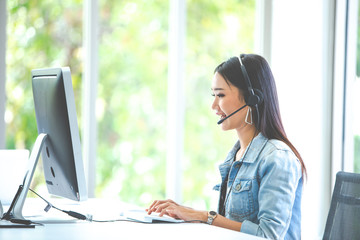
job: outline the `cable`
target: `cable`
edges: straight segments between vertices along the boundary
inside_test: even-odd
[[[30,188],[28,189],[48,204],[45,208],[44,211],[48,212],[51,208],[53,208],[57,210],[67,214],[70,216],[80,220],[85,220],[85,221],[101,223],[110,222],[122,222],[120,221],[126,222],[130,222],[147,224],[162,223],[172,224],[187,223],[201,223],[208,224],[207,222],[200,220],[193,220],[178,222],[170,222],[158,220],[157,221],[147,222],[133,220],[127,219],[123,219],[103,220],[96,220],[92,218],[92,215],[88,215],[86,216],[77,212],[71,211],[61,210],[63,209],[58,208],[52,204],[36,192]],[[23,220],[25,221],[29,221],[30,220]],[[32,224],[33,222],[30,221]],[[38,224],[38,223],[34,223],[36,224]]]
[[[10,218],[12,219],[7,220],[13,223],[26,225],[30,225],[32,224],[36,225],[45,226],[42,223],[34,222],[30,220],[22,219]]]
[[[76,218],[77,219],[82,220],[93,221],[91,215],[86,216],[77,212],[71,211],[69,211],[63,210],[55,206],[48,201],[36,192],[30,188],[28,189],[35,194],[48,204],[45,208],[44,211],[47,212],[52,208],[56,209],[57,210],[65,213],[72,217]]]

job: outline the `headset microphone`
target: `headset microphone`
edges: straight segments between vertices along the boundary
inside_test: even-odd
[[[241,110],[247,106],[249,105],[245,104],[244,106],[240,107],[240,108],[229,115],[222,119],[217,122],[218,126],[220,124],[233,115]]]

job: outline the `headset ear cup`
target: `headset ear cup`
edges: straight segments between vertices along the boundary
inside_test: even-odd
[[[248,105],[252,107],[257,106],[255,105],[260,105],[263,101],[263,95],[261,91],[257,89],[253,89],[254,93],[254,94],[249,95],[249,97],[248,97],[246,102],[247,104]]]
[[[255,104],[256,113],[254,117],[255,119],[255,125],[258,130],[260,128],[259,124],[260,126],[260,116],[259,105],[261,105],[264,100],[264,97],[262,92],[258,89],[253,89],[254,91],[254,95],[258,98],[258,102],[256,106]]]
[[[259,102],[260,100],[259,96],[252,94],[248,96],[246,103],[248,106],[252,107],[256,106]]]
[[[263,101],[264,100],[263,93],[258,89],[252,89],[254,90],[254,94],[257,96],[258,100],[257,104],[260,105]]]

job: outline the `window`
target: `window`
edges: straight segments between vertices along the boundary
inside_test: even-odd
[[[98,180],[97,195],[102,196],[116,195],[125,201],[145,205],[149,204],[151,200],[166,197],[166,129],[168,50],[168,2],[153,0],[152,1],[112,2],[101,2],[100,73],[98,92],[98,129]],[[222,161],[234,143],[233,134],[223,133],[216,124],[217,118],[211,110],[211,81],[214,68],[222,61],[236,54],[253,51],[255,16],[255,1],[230,1],[221,2],[197,1],[187,1],[185,72],[185,124],[183,172],[183,200],[204,206],[211,204],[212,185],[218,182],[217,162]]]
[[[342,170],[352,172],[360,172],[360,111],[357,106],[360,101],[360,44],[360,21],[359,1],[347,1],[346,16],[345,47],[345,71],[343,83],[344,85],[344,107],[343,144],[343,157]]]
[[[155,0],[113,1],[99,0],[99,78],[97,88],[96,110],[97,128],[97,156],[96,197],[117,197],[124,201],[140,205],[148,205],[151,200],[165,197],[166,166],[167,85],[169,50],[169,1]],[[219,63],[236,54],[254,51],[255,0],[229,0],[216,2],[188,0],[186,4],[185,69],[185,98],[184,153],[183,169],[179,169],[183,174],[183,191],[184,201],[204,206],[211,204],[212,185],[218,183],[217,164],[223,160],[235,141],[233,133],[223,133],[216,124],[217,120],[211,109],[211,81],[214,69]],[[57,1],[8,1],[8,7],[7,40],[6,123],[6,148],[31,148],[37,136],[37,130],[32,98],[30,69],[46,67],[67,66],[71,67],[77,107],[78,120],[81,130],[82,60],[83,56],[82,41],[82,20],[83,2],[78,0]],[[34,185],[42,181],[36,175]]]
[[[183,200],[191,206],[197,205],[201,209],[217,207],[218,192],[212,191],[213,186],[221,182],[218,170],[218,164],[223,161],[237,139],[233,131],[224,132],[216,123],[218,118],[211,109],[212,99],[211,94],[211,84],[214,70],[217,65],[231,57],[244,53],[254,52],[255,1],[204,1],[194,0],[187,2],[187,32],[186,39],[187,49],[186,53],[185,112],[184,158],[183,165],[184,172],[183,183]]]
[[[82,71],[81,62],[82,32],[82,18],[77,17],[82,14],[82,5],[81,1],[74,1],[66,0],[57,2],[49,1],[11,1],[7,2],[8,15],[7,26],[7,33],[6,70],[7,75],[6,80],[6,91],[7,95],[5,116],[6,128],[6,148],[12,149],[17,148],[22,148],[31,149],[37,137],[37,129],[32,95],[31,78],[31,69],[64,66],[70,66],[74,83],[74,90],[75,92],[78,116],[81,118],[80,112],[81,86],[81,75]],[[37,185],[39,181],[39,174],[33,179],[33,185]]]
[[[97,105],[98,137],[97,180],[96,196],[116,196],[125,201],[141,204],[148,204],[152,199],[163,197],[165,193],[166,145],[166,129],[167,71],[168,45],[167,41],[168,25],[168,14],[169,2],[161,0],[137,0],[133,1],[100,1],[100,8],[99,78]]]

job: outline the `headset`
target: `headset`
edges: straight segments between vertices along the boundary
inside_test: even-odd
[[[245,54],[241,54],[238,58],[240,64],[240,68],[243,75],[248,89],[249,95],[246,99],[245,97],[245,102],[246,104],[241,107],[224,118],[223,118],[216,123],[220,124],[230,117],[232,116],[247,106],[251,107],[250,110],[253,106],[255,108],[257,115],[255,126],[258,130],[259,124],[259,111],[258,106],[262,103],[263,99],[263,95],[261,91],[258,89],[253,89],[250,79],[248,75],[245,67],[241,59],[245,57]],[[252,120],[252,116],[251,114],[251,118]]]
[[[242,58],[245,58],[246,55],[245,54],[241,54],[238,58],[240,65],[241,70],[243,75],[248,89],[249,95],[245,100],[247,106],[248,105],[250,107],[254,107],[256,111],[257,115],[257,119],[256,126],[258,129],[259,125],[259,111],[258,107],[263,101],[263,93],[258,89],[254,89],[252,86],[250,79],[246,70],[245,66],[242,61]]]

